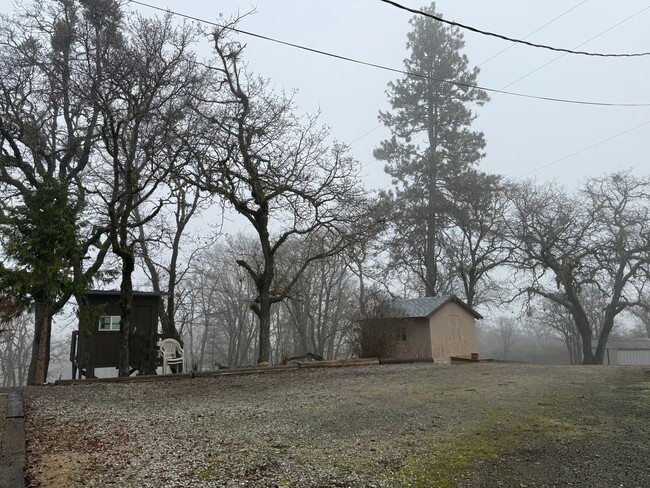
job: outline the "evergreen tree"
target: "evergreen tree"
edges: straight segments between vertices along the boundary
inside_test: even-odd
[[[463,198],[453,188],[467,190],[458,180],[484,156],[485,141],[482,133],[470,128],[476,116],[471,109],[472,104],[483,105],[488,99],[486,92],[470,86],[476,84],[479,68],[471,68],[467,57],[461,53],[465,43],[459,29],[442,24],[428,17],[416,16],[411,21],[413,28],[408,35],[407,47],[412,53],[404,63],[406,71],[411,74],[389,85],[387,91],[393,112],[381,112],[379,118],[392,131],[392,137],[382,142],[375,152],[375,157],[387,163],[385,170],[393,179],[394,190],[385,195],[393,204],[393,234],[389,243],[393,267],[406,271],[417,278],[419,290],[430,296],[449,289],[454,276],[446,272],[440,261],[443,255],[439,240],[447,221],[448,208],[456,198]],[[435,14],[435,4],[423,10]]]
[[[0,265],[0,286],[4,292],[19,300],[34,303],[36,312],[35,345],[32,355],[37,359],[31,363],[34,370],[32,377],[36,383],[45,383],[47,376],[47,370],[52,317],[56,302],[63,294],[70,293],[73,285],[72,270],[73,263],[79,252],[76,222],[76,204],[70,197],[67,187],[54,179],[50,178],[43,182],[31,193],[24,195],[24,204],[16,207],[7,212],[0,228],[1,244],[10,266]]]

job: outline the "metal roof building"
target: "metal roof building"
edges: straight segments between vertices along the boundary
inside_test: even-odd
[[[603,363],[613,365],[650,365],[650,338],[626,338],[622,339],[612,339],[608,340],[606,345]],[[592,347],[595,351],[597,345],[597,341],[592,341]]]
[[[395,313],[396,317],[403,318],[428,318],[439,310],[448,303],[453,302],[457,304],[471,314],[477,319],[482,319],[483,317],[456,296],[451,295],[443,295],[435,297],[426,297],[411,299],[399,299],[394,302]]]

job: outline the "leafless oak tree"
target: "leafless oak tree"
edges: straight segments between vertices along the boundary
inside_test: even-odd
[[[624,172],[591,179],[576,193],[570,194],[552,185],[537,187],[530,183],[522,185],[513,197],[509,234],[513,248],[518,277],[526,282],[520,293],[530,296],[541,296],[565,308],[571,316],[582,339],[583,364],[601,364],[607,339],[614,325],[614,319],[622,312],[640,304],[639,292],[647,281],[650,262],[650,179],[638,178]],[[598,294],[600,298],[587,304],[583,298],[588,289]],[[592,353],[592,341],[597,331],[597,348]],[[593,303],[600,304],[596,314],[588,307],[594,307]]]
[[[190,26],[175,27],[170,16],[160,19],[147,19],[135,16],[122,45],[112,52],[110,76],[97,92],[96,97],[102,115],[101,136],[103,150],[95,168],[95,177],[99,182],[93,192],[104,204],[106,220],[105,229],[109,237],[112,250],[121,260],[121,309],[119,375],[126,376],[130,375],[129,342],[132,326],[133,292],[132,276],[135,269],[139,229],[154,219],[169,199],[169,189],[166,182],[179,163],[187,160],[179,155],[187,148],[175,142],[183,138],[183,132],[194,129],[184,116],[203,80],[191,48],[200,34],[197,28]]]
[[[225,93],[218,111],[205,117],[212,125],[208,140],[214,156],[211,165],[198,165],[194,180],[196,184],[218,196],[248,221],[257,234],[261,261],[239,258],[236,262],[249,273],[255,284],[256,295],[249,304],[259,319],[259,363],[269,362],[271,350],[271,305],[285,299],[310,262],[336,254],[353,243],[355,239],[373,220],[357,177],[359,166],[342,145],[327,146],[328,130],[319,126],[316,117],[299,117],[290,97],[272,93],[264,80],[249,75],[241,66],[242,45],[228,39],[225,27],[214,32],[218,80]],[[286,243],[294,239],[302,241],[301,254],[294,256],[293,274],[280,281],[276,275],[277,255]]]

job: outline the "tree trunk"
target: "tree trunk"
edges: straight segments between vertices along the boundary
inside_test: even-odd
[[[578,325],[578,320],[576,320],[576,324],[578,327],[582,341],[582,358],[583,356],[582,364],[587,365],[598,364],[592,350],[592,340],[593,336],[588,322],[584,321],[582,326]],[[602,356],[601,359],[602,362]]]
[[[204,359],[205,355],[205,350],[208,338],[209,327],[209,323],[207,313],[204,316],[204,328],[201,341],[201,344],[198,361],[198,370],[201,371],[203,370]],[[212,357],[212,362],[214,362],[214,357]],[[210,369],[212,368],[207,368]]]
[[[42,324],[41,317],[41,312],[42,308],[40,302],[35,302],[34,319],[34,334],[32,344],[31,357],[27,380],[29,384],[36,384],[36,374],[38,362],[38,355],[41,339],[41,328]]]
[[[436,126],[437,122],[437,114],[435,98],[435,88],[432,80],[427,80],[427,137],[429,145],[427,153],[427,171],[428,183],[427,194],[426,246],[424,259],[426,276],[425,282],[426,296],[435,296],[437,292],[437,283],[438,273],[436,259],[437,221],[438,203],[437,199],[438,187],[438,162],[437,158],[438,140],[438,135]]]
[[[607,311],[603,320],[602,327],[598,338],[598,342],[596,350],[593,356],[592,364],[602,365],[604,360],[604,356],[606,344],[610,333],[613,328],[614,322],[614,315],[610,309],[614,307],[608,307],[608,311]]]
[[[49,299],[44,293],[35,303],[35,317],[34,337],[31,356],[31,360],[27,379],[29,384],[44,384],[47,377],[47,372],[49,352],[49,341],[51,321],[51,304]]]
[[[259,291],[259,300],[260,300],[258,312],[259,324],[259,348],[258,363],[268,363],[270,358],[271,346],[270,336],[271,314],[271,305],[269,287],[265,286],[262,290]]]
[[[436,204],[435,199],[436,187],[435,164],[433,155],[430,155],[430,170],[428,187],[428,203],[427,207],[425,255],[424,260],[426,277],[425,278],[425,296],[435,296],[437,291],[437,266],[435,252],[436,254]]]
[[[582,364],[586,365],[597,364],[601,364],[594,362],[595,358],[592,351],[592,339],[593,337],[591,325],[580,301],[578,294],[573,286],[565,285],[567,297],[572,307],[571,314],[582,341],[582,353],[583,359]],[[602,354],[601,356],[601,363],[602,361]]]
[[[135,268],[135,262],[133,254],[127,251],[121,253],[122,265],[122,274],[120,302],[121,312],[118,374],[121,378],[130,376],[130,362],[129,351],[133,302],[133,297],[132,274]]]
[[[46,294],[42,297],[40,312],[37,316],[40,323],[40,333],[38,347],[37,362],[34,383],[37,384],[45,384],[47,380],[47,374],[49,354],[49,348],[50,326],[51,322],[49,318],[51,310],[51,301],[48,295]]]

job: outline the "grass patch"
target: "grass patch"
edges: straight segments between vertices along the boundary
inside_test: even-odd
[[[457,480],[462,478],[471,466],[496,460],[523,446],[531,440],[550,439],[578,439],[590,435],[605,434],[596,417],[583,417],[573,420],[570,405],[545,405],[530,406],[525,410],[515,411],[504,409],[497,410],[463,433],[445,438],[434,446],[427,447],[423,453],[409,456],[395,475],[399,483],[403,487],[423,488],[430,487],[449,488],[457,486]]]
[[[459,436],[441,444],[436,449],[431,449],[423,455],[407,460],[407,465],[397,473],[397,478],[403,486],[416,487],[438,487],[445,488],[454,486],[454,479],[460,476],[471,463],[483,462],[499,458],[500,450],[497,444],[488,440],[479,438],[471,438],[467,436]]]

